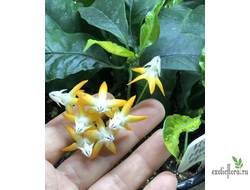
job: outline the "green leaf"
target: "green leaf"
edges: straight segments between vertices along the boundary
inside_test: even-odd
[[[232,160],[233,158],[234,162],[238,163],[237,159],[233,156],[232,155]]]
[[[202,50],[201,55],[199,62],[199,63],[201,67],[202,82],[205,88],[205,44]]]
[[[158,14],[165,1],[163,1],[155,5],[153,10],[147,13],[145,20],[145,23],[142,25],[140,35],[140,51],[139,56],[142,53],[144,48],[151,46],[158,40],[160,33],[160,27],[158,18]]]
[[[240,157],[238,164],[239,165],[241,165],[242,161]]]
[[[88,23],[96,27],[107,31],[117,36],[120,41],[127,46],[128,46],[128,24],[126,18],[125,9],[125,5],[124,0],[97,0],[89,7],[79,7],[78,10],[80,14],[81,18],[85,19]]]
[[[240,167],[241,169],[243,166],[243,162]]]
[[[204,47],[205,41],[201,36],[204,34],[199,35],[195,35],[185,34],[179,32],[185,22],[186,24],[186,19],[193,10],[189,8],[182,4],[180,4],[168,9],[162,9],[159,14],[158,18],[160,23],[160,35],[158,41],[153,45],[145,49],[144,53],[140,56],[140,65],[143,65],[151,60],[155,56],[161,56],[161,65],[162,70],[166,69],[177,70],[193,71],[201,73],[201,68],[199,64],[199,60],[201,55],[202,48]],[[199,21],[198,15],[196,15],[197,20],[198,21],[194,23],[198,29],[199,28],[204,28],[204,23]],[[198,30],[201,31],[205,31],[202,29]]]
[[[199,128],[199,127],[201,123],[200,118],[202,116],[194,117],[196,118],[191,118],[188,116],[183,116],[176,114],[168,116],[167,116],[164,122],[163,131],[163,139],[166,146],[172,155],[177,159],[177,158],[179,154],[179,149],[178,145],[179,143],[179,139],[180,133],[185,132],[192,132]]]
[[[71,0],[46,0],[45,3],[45,10],[47,17],[48,17],[52,18],[55,23],[64,31],[68,33],[82,32],[84,28],[83,25],[83,21],[80,16],[78,12],[78,6]],[[45,23],[46,28],[50,27]]]
[[[170,8],[181,3],[182,2],[184,1],[182,0],[172,0],[166,4],[165,7],[166,8]]]
[[[236,166],[235,168],[239,169],[241,167]]]
[[[95,0],[77,0],[74,2],[78,2],[83,4],[85,6],[83,7],[88,7],[92,5]]]
[[[195,35],[199,36],[204,39],[205,39],[205,27],[200,27],[201,25],[205,26],[205,5],[200,5],[195,9],[189,12],[190,13],[186,16],[185,20],[182,25],[180,29],[180,33],[188,34],[191,35]]]
[[[109,61],[106,54],[104,50],[100,47],[91,48],[88,52],[82,52],[82,51],[86,44],[88,39],[94,37],[88,34],[82,33],[69,34],[59,30],[46,29],[45,32],[45,82],[48,82],[52,80],[58,79],[62,79],[69,75],[74,74],[82,70],[86,71],[95,69],[97,71],[102,68],[109,67],[113,67]]]
[[[100,41],[89,39],[86,46],[85,45],[84,52],[88,49],[88,48],[94,44],[98,44],[107,51],[113,54],[124,57],[129,57],[134,56],[134,53],[121,46],[118,46],[117,44],[110,42],[104,41]]]
[[[139,53],[139,48],[140,44],[139,43],[140,31],[143,21],[145,18],[148,12],[152,10],[154,6],[162,1],[163,0],[125,0],[126,6],[126,13],[128,22],[129,30],[129,45],[134,48],[135,52],[138,53]]]

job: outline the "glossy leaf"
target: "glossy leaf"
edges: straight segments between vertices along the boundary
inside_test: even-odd
[[[84,49],[84,52],[91,46],[94,44],[98,44],[99,45],[107,51],[113,54],[124,57],[129,57],[134,56],[134,53],[121,46],[118,46],[117,44],[110,42],[104,41],[100,41],[89,39]]]
[[[167,3],[164,7],[166,8],[170,8],[181,3],[182,2],[184,1],[182,0],[171,0],[171,1]]]
[[[78,6],[71,0],[46,0],[45,3],[45,11],[47,16],[53,19],[54,22],[64,31],[68,33],[82,32],[84,29],[83,25],[83,21],[80,16],[78,12]]]
[[[189,12],[189,13],[186,17],[180,29],[180,33],[192,35],[196,35],[201,37],[201,38],[205,39],[205,27],[200,27],[202,26],[200,25],[205,26],[205,7],[204,5],[200,5],[195,9]]]
[[[162,69],[193,71],[200,73],[201,69],[199,62],[200,57],[202,49],[206,41],[202,38],[204,30],[200,29],[201,34],[197,35],[197,32],[195,35],[187,34],[180,33],[180,30],[186,22],[186,20],[189,16],[189,15],[193,10],[189,8],[182,4],[180,4],[168,9],[162,9],[158,16],[160,24],[160,35],[158,40],[155,44],[151,46],[146,48],[144,52],[140,58],[140,64],[141,66],[150,61],[153,57],[157,56],[161,56]],[[193,24],[198,28],[204,28],[204,21],[200,22],[200,18],[197,17],[201,14],[200,12],[195,18],[198,20],[193,20]],[[198,12],[196,10],[194,15]]]
[[[191,118],[188,116],[183,116],[176,114],[168,116],[167,116],[164,122],[163,131],[163,139],[166,146],[172,155],[177,159],[178,156],[180,151],[178,146],[180,133],[185,132],[192,132],[199,128],[199,127],[201,123],[200,118],[202,116],[194,117],[196,118]]]
[[[205,88],[205,44],[202,50],[201,55],[199,62],[199,63],[201,67],[202,82]]]
[[[139,40],[140,34],[140,29],[145,18],[148,12],[152,10],[156,4],[160,3],[163,0],[125,0],[126,6],[126,13],[128,22],[129,30],[129,45],[134,48],[136,53],[139,53],[139,48],[140,44]]]
[[[95,0],[77,0],[75,1],[81,3],[85,6],[83,7],[88,7],[92,5]]]
[[[94,37],[90,35],[82,33],[69,34],[59,30],[46,29],[45,32],[45,66],[45,83],[55,79],[60,79],[64,78],[69,75],[74,74],[80,71],[85,70],[83,71],[91,70],[95,69],[97,71],[102,68],[108,67],[112,67],[112,66],[108,59],[106,54],[101,47],[90,48],[88,52],[82,52],[82,51],[86,44],[88,39]]]
[[[163,1],[155,5],[153,10],[147,13],[145,20],[145,23],[142,25],[140,35],[140,51],[139,55],[141,54],[144,48],[151,46],[158,40],[160,32],[160,27],[158,18],[158,14],[165,1]]]
[[[123,44],[128,45],[128,25],[125,12],[125,5],[124,0],[95,0],[95,2],[89,7],[79,7],[78,10],[80,14],[80,16],[90,24],[96,27],[107,31],[112,33],[113,34],[118,37],[118,38]]]

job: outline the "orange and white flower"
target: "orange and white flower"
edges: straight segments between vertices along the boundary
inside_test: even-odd
[[[78,102],[78,116],[70,114],[64,114],[66,113],[61,114],[67,119],[75,123],[75,127],[76,133],[80,134],[84,132],[85,130],[90,129],[96,129],[96,128],[93,123],[99,116],[99,114],[88,114],[86,111],[84,106],[86,105],[84,103],[79,97]]]
[[[113,115],[113,113],[111,109],[115,107],[119,107],[123,106],[126,102],[126,100],[116,99],[107,99],[107,86],[106,82],[103,82],[99,90],[98,97],[95,97],[91,95],[85,93],[79,92],[78,91],[77,96],[83,100],[83,101],[91,106],[87,112],[89,113],[93,113],[98,112],[101,114],[103,113],[107,115],[108,117],[112,117]]]
[[[109,128],[109,129],[114,130],[124,128],[122,129],[132,130],[128,123],[131,123],[141,121],[147,118],[147,116],[136,116],[128,115],[132,106],[136,96],[132,96],[123,107],[121,111],[117,108],[114,109],[114,113],[115,111],[113,118],[108,121],[107,124]]]
[[[61,150],[64,151],[72,151],[78,149],[80,149],[85,156],[90,157],[92,155],[93,145],[94,147],[94,143],[97,140],[86,137],[77,133],[76,133],[75,129],[70,126],[66,125],[66,127],[69,133],[76,142],[75,142],[69,146]]]
[[[155,83],[159,87],[163,95],[165,96],[164,90],[161,82],[158,77],[160,77],[161,71],[161,61],[160,56],[156,56],[148,63],[143,66],[145,67],[135,68],[131,69],[134,71],[143,74],[137,77],[132,81],[127,85],[129,85],[137,81],[142,79],[146,79],[148,82],[151,95],[154,92],[155,88]]]
[[[53,100],[61,107],[60,104],[64,105],[67,113],[72,114],[74,114],[73,109],[73,105],[77,105],[78,101],[78,98],[76,98],[76,94],[84,84],[88,82],[88,80],[85,80],[76,85],[69,93],[62,93],[68,89],[64,89],[59,91],[53,91],[49,93],[50,98]]]
[[[116,148],[113,142],[114,141],[114,137],[113,135],[118,131],[116,130],[111,130],[109,129],[107,130],[103,121],[100,117],[96,120],[97,128],[99,129],[92,130],[88,130],[83,133],[84,136],[94,139],[97,139],[97,141],[95,145],[94,146],[92,154],[90,158],[91,159],[95,158],[101,149],[104,144],[109,150],[115,154],[116,154]]]

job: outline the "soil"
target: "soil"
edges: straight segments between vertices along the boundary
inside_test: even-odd
[[[200,163],[199,163],[182,173],[177,173],[178,165],[174,156],[170,156],[168,160],[148,179],[139,189],[140,190],[141,190],[155,177],[160,173],[164,171],[169,171],[175,174],[177,178],[178,182],[184,181],[185,180],[195,175]],[[62,105],[61,109],[55,102],[50,99],[47,93],[45,95],[45,123],[49,122],[52,119],[66,110],[64,108]],[[157,127],[146,136],[130,151],[123,158],[116,166],[118,165],[124,160],[137,148],[157,130],[163,127],[163,122],[161,122]],[[190,143],[195,139],[205,133],[205,128],[202,124],[197,131],[190,133],[189,132],[189,136],[188,143]],[[55,167],[57,167],[75,151],[71,151],[73,152],[68,152],[59,160],[57,164],[55,164]],[[183,132],[180,136],[180,152],[182,152],[184,145],[184,139],[185,134]],[[125,88],[124,92],[118,92],[120,93],[114,96],[117,98],[121,98],[126,99],[126,89]]]

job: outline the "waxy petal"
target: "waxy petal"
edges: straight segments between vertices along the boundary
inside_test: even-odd
[[[84,103],[86,103],[92,106],[94,106],[96,101],[96,98],[93,96],[89,94],[85,93],[81,94],[82,93],[77,93],[78,97],[82,99]]]
[[[77,143],[74,143],[69,146],[61,150],[64,151],[72,151],[77,149],[78,147],[77,148]]]
[[[69,133],[75,141],[79,140],[77,139],[77,135],[75,129],[68,125],[66,125],[66,128]]]
[[[86,113],[84,101],[79,98],[78,101],[78,111],[79,117],[85,117],[87,114]]]
[[[115,154],[116,154],[116,148],[113,142],[109,142],[111,143],[105,143],[105,145],[109,150]]]
[[[139,73],[144,74],[147,70],[147,68],[141,67],[139,68],[133,68],[132,70]]]
[[[103,82],[99,89],[98,98],[98,99],[103,100],[103,101],[107,99],[107,91],[108,91],[106,82]]]
[[[74,115],[73,106],[69,105],[67,105],[66,104],[65,109],[68,114],[70,114]]]
[[[132,128],[126,123],[125,122],[124,127],[126,130],[132,130]]]
[[[158,77],[155,81],[157,85],[160,89],[163,95],[165,96],[165,95],[162,83],[161,82]]]
[[[108,108],[111,108],[109,109],[116,107],[120,107],[125,105],[127,101],[126,100],[118,99],[110,99],[112,100],[108,100]]]
[[[95,158],[100,151],[103,145],[104,144],[100,142],[96,142],[96,144],[95,144],[93,149],[92,154],[90,157],[90,159],[91,159]]]
[[[133,80],[129,83],[126,85],[129,85],[137,81],[142,79],[146,79],[147,77],[147,75],[145,74],[141,74],[143,75],[140,75]]]
[[[75,97],[76,96],[76,92],[79,90],[80,90],[80,89],[84,84],[88,82],[88,80],[84,80],[86,81],[83,81],[76,85],[69,93],[69,94],[71,97]]]
[[[150,75],[147,80],[148,80],[149,87],[151,95],[154,91],[155,89],[155,78],[154,77]]]
[[[86,137],[93,138],[94,139],[98,139],[98,140],[102,137],[99,135],[101,135],[99,131],[96,129],[94,130],[88,130],[84,131],[83,135]]]
[[[126,118],[126,123],[131,123],[141,121],[147,118],[149,116],[136,116],[128,115]]]
[[[124,117],[128,115],[133,104],[136,97],[137,96],[132,96],[134,97],[131,97],[123,107],[121,112]]]
[[[74,123],[75,123],[75,118],[76,120],[77,116],[70,114],[68,114],[62,113],[63,117],[68,120]]]
[[[99,131],[101,131],[105,130],[105,125],[102,119],[100,118],[99,117],[96,121],[96,124]]]

